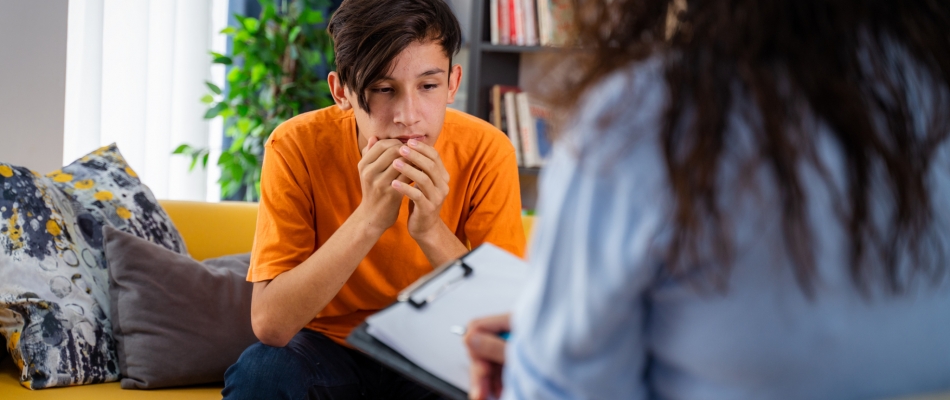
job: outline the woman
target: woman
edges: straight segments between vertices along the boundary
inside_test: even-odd
[[[946,267],[950,250],[950,90],[950,2],[927,0],[689,0],[678,3],[678,16],[667,19],[674,2],[641,0],[586,1],[578,7],[579,45],[592,51],[588,65],[564,92],[572,116],[542,177],[538,227],[529,256],[535,273],[512,317],[500,316],[472,322],[467,339],[474,362],[472,398],[483,398],[500,393],[504,363],[504,398],[599,398],[820,399],[877,398],[950,390],[950,280]],[[511,329],[508,345],[492,334]]]

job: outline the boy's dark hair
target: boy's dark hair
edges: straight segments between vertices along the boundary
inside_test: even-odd
[[[415,42],[435,42],[441,45],[450,62],[461,46],[461,30],[454,14],[444,0],[345,0],[331,18],[327,29],[334,42],[335,58],[340,79],[344,85],[357,94],[359,106],[369,114],[370,110],[364,91],[387,72],[393,59],[408,46]]]

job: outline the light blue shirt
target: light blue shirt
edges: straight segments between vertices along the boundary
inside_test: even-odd
[[[846,187],[840,150],[822,123],[805,122],[818,132],[817,157],[829,173],[830,185],[813,167],[800,168],[817,271],[814,299],[808,299],[797,284],[782,239],[776,191],[766,166],[750,161],[751,131],[743,119],[733,115],[728,126],[738,134],[726,151],[721,177],[725,186],[720,203],[729,217],[736,257],[725,293],[697,288],[666,273],[663,264],[669,236],[672,199],[667,186],[662,148],[657,134],[667,96],[660,61],[652,60],[608,78],[587,100],[541,175],[539,217],[529,255],[533,277],[515,310],[504,375],[505,399],[863,399],[950,390],[950,278],[915,277],[908,293],[900,298],[887,295],[877,285],[868,298],[860,296],[848,272],[849,258],[845,233],[833,208],[842,206],[833,193]],[[929,179],[935,211],[935,238],[944,249],[950,251],[950,160],[946,144],[937,153]],[[923,97],[911,99],[919,113],[936,112]],[[912,93],[930,93],[917,75],[902,83],[921,89]],[[750,173],[755,187],[742,189],[731,185]],[[888,204],[874,204],[879,223],[890,211]],[[622,146],[631,135],[637,135],[629,149]],[[613,120],[598,117],[613,112]]]

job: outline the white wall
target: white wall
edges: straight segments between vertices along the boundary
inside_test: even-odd
[[[40,173],[46,173],[62,167],[65,95],[67,27],[68,0],[0,0],[0,161],[28,167]]]

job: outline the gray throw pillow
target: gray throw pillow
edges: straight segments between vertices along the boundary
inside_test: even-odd
[[[117,347],[122,389],[146,389],[216,382],[222,382],[225,370],[238,359],[243,350],[257,341],[251,327],[250,312],[252,284],[245,280],[250,260],[250,254],[221,257],[200,263],[190,258],[106,225],[103,230],[106,256],[110,276],[111,318]]]

